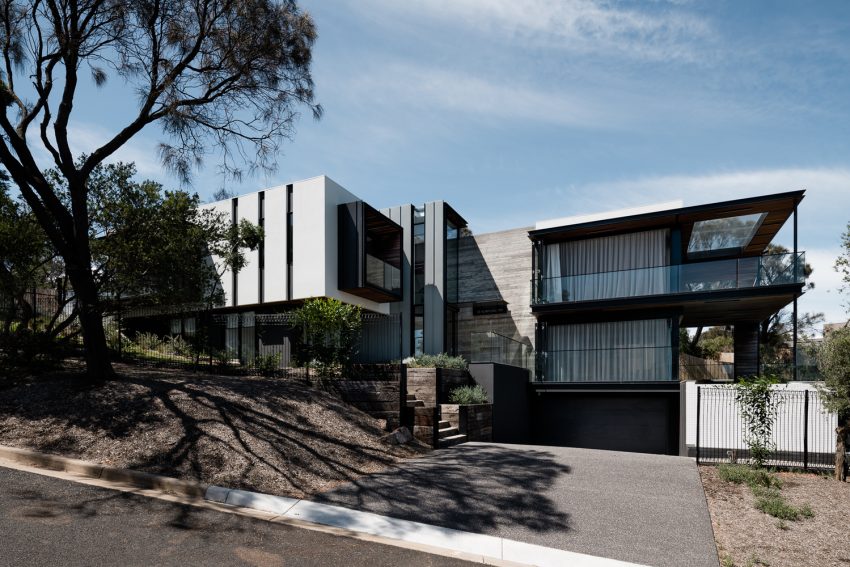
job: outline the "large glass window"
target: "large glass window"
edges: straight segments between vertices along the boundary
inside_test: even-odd
[[[459,260],[459,228],[451,221],[447,219],[445,228],[446,232],[446,293],[447,303],[454,304],[458,302],[458,282]]]
[[[746,247],[750,242],[763,221],[766,212],[746,215],[706,220],[695,222],[688,246],[688,254],[692,256],[718,252],[735,250]]]
[[[630,382],[663,381],[674,379],[672,369],[672,342],[671,321],[667,319],[606,322],[579,324],[549,325],[546,330],[543,380],[555,382]]]
[[[423,208],[414,208],[413,215],[413,281],[414,289],[413,294],[414,298],[413,305],[422,305],[424,301],[425,263],[425,217]]]

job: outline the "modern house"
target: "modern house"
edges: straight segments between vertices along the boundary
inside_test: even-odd
[[[529,371],[528,399],[502,402],[528,404],[532,442],[677,454],[682,448],[680,378],[687,374],[679,355],[680,328],[721,325],[733,329],[735,351],[733,376],[760,372],[758,323],[801,296],[804,282],[804,254],[797,251],[796,210],[805,193],[800,191],[687,207],[672,203],[597,215],[557,219],[522,228],[481,235],[471,234],[463,217],[444,201],[377,209],[326,177],[321,176],[209,204],[236,222],[246,218],[264,227],[266,240],[237,275],[223,271],[220,282],[227,298],[220,310],[244,326],[245,314],[285,311],[308,297],[333,297],[400,321],[385,358],[443,352],[464,355],[467,359],[526,367]],[[793,252],[764,255],[780,228],[793,217]],[[380,345],[371,358],[381,358]]]

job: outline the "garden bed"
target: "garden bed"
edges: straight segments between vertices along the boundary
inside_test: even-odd
[[[812,518],[803,518],[798,521],[781,521],[756,509],[753,493],[747,485],[727,482],[719,478],[718,467],[701,465],[700,472],[707,499],[722,567],[767,565],[774,567],[810,565],[847,567],[850,563],[850,546],[847,539],[850,508],[850,483],[842,483],[821,475],[784,472],[775,475],[782,483],[781,494],[789,504],[798,507],[809,506],[814,514]]]
[[[223,376],[182,370],[142,368],[117,363],[119,378],[93,390],[79,388],[79,370],[71,369],[24,381],[0,392],[0,443],[122,467],[225,486],[296,497],[303,497],[387,468],[399,460],[428,450],[423,446],[387,446],[378,440],[384,434],[380,422],[322,390],[311,387],[304,379]]]

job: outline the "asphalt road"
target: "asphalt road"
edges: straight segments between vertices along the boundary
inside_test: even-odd
[[[164,565],[240,565],[255,566],[278,565],[388,566],[413,565],[470,565],[465,562],[419,552],[267,522],[262,520],[115,491],[0,467],[0,566],[42,566],[45,565],[82,566],[118,565],[122,567]]]
[[[511,539],[581,553],[659,567],[719,567],[709,512],[697,468],[692,458],[556,447],[466,443],[406,462],[381,473],[369,475],[313,498],[317,501],[420,522]]]

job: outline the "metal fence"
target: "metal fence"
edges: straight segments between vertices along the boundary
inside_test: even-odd
[[[835,432],[837,425],[837,415],[825,411],[818,391],[809,389],[775,389],[772,394],[778,399],[772,439],[775,449],[767,464],[771,466],[801,468],[830,468],[834,466]],[[696,458],[698,463],[749,462],[749,452],[745,439],[745,425],[736,396],[736,391],[731,386],[699,386],[697,390],[696,417]]]
[[[211,311],[192,306],[130,306],[125,304],[103,316],[104,328],[111,354],[116,359],[148,365],[202,367],[215,370],[242,370],[261,367],[283,369],[295,367],[295,353],[300,337],[293,311],[267,312],[249,311],[237,312]],[[18,332],[23,324],[28,331],[42,331],[68,319],[68,323],[58,335],[68,345],[85,348],[75,315],[73,298],[62,298],[55,294],[34,292],[23,299],[0,301],[0,335]],[[376,363],[401,362],[401,320],[399,314],[387,315],[365,312],[361,315],[361,328],[353,356],[353,363]]]

